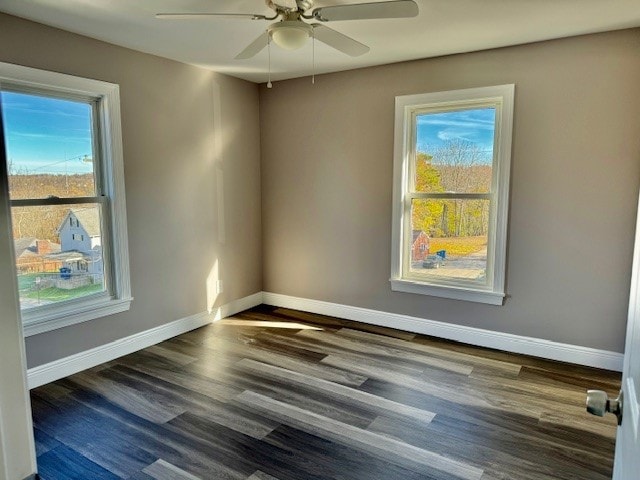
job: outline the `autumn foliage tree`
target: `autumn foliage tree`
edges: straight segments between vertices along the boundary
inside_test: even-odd
[[[412,210],[412,230],[420,230],[425,232],[432,236],[442,236],[441,228],[443,207],[442,202],[438,200],[424,199],[417,199],[413,201]],[[432,164],[432,156],[424,152],[420,152],[416,154],[415,173],[415,191],[429,193],[438,193],[444,191],[441,182],[440,173]]]
[[[492,171],[490,158],[487,162],[486,154],[475,143],[458,139],[447,141],[444,145],[430,153],[420,152],[416,155],[415,166],[415,191],[429,193],[490,193]],[[487,234],[489,215],[489,201],[485,199],[468,199],[452,198],[450,199],[415,199],[412,208],[412,229],[424,231],[433,237],[448,237],[479,236]]]

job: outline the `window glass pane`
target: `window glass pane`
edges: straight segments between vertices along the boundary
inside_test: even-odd
[[[10,199],[45,198],[49,196],[66,197],[96,196],[93,160],[92,131],[92,106],[85,102],[52,98],[22,93],[2,92],[2,102],[9,176]]]
[[[422,114],[416,116],[416,153],[414,169],[415,181],[415,191],[422,192],[489,193],[491,188],[495,119],[495,108],[483,108],[478,109]]]
[[[486,279],[489,212],[489,200],[471,200],[453,199],[449,200],[421,199],[413,199],[411,213],[412,221],[412,234],[409,247],[410,269],[411,273],[427,276],[433,280],[469,280],[485,283]]]
[[[79,298],[105,291],[104,272],[104,262],[102,252],[101,207],[97,203],[77,205],[22,207],[12,207],[12,216],[15,253],[19,287],[20,305],[23,310],[38,306]]]

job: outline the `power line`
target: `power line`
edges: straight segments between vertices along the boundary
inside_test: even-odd
[[[46,164],[33,169],[30,171],[34,172],[53,166],[68,162],[68,161],[77,160],[83,161],[84,157],[85,158],[91,157],[87,154],[84,154],[61,160]]]

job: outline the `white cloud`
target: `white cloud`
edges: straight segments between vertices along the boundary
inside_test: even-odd
[[[473,119],[467,120],[449,120],[426,115],[424,116],[418,116],[417,121],[418,125],[427,125],[449,127],[459,127],[477,129],[490,130],[494,129],[494,121]]]
[[[91,140],[86,136],[78,137],[63,135],[23,132],[14,131],[10,131],[8,136],[14,136],[37,139],[46,139],[51,141],[64,142],[81,142],[86,143]]]
[[[470,141],[470,137],[474,137],[475,133],[474,131],[457,129],[444,129],[446,130],[441,130],[437,133],[437,137],[441,140],[444,141],[458,139]]]

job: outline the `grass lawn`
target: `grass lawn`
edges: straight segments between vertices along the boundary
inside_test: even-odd
[[[487,236],[475,236],[473,237],[452,237],[430,238],[430,253],[433,254],[440,250],[446,250],[447,257],[452,256],[465,256],[482,250],[487,247]]]
[[[34,273],[28,274],[17,275],[19,288],[20,291],[31,288],[30,287],[34,284],[36,277],[40,276],[40,277],[45,279],[46,273]]]
[[[31,291],[22,295],[27,298],[28,298],[52,301],[53,302],[68,300],[96,293],[103,291],[103,284],[94,284],[68,290],[54,287],[46,288],[39,291]]]

